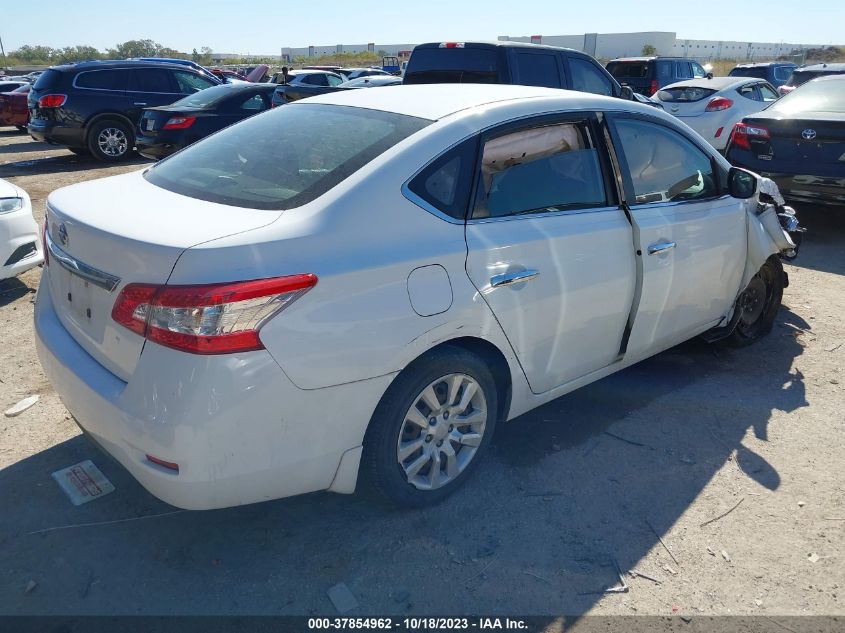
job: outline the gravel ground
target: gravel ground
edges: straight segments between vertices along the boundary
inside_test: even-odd
[[[326,590],[344,582],[360,604],[351,614],[489,613],[518,614],[845,615],[845,503],[842,452],[845,440],[845,211],[798,208],[803,223],[810,228],[800,259],[787,267],[791,283],[772,334],[754,346],[736,351],[692,341],[530,412],[500,429],[492,453],[465,487],[440,506],[422,511],[393,511],[365,493],[347,497],[325,493],[208,513],[177,511],[149,495],[117,465],[83,439],[41,370],[35,353],[31,320],[39,268],[0,285],[0,412],[33,393],[41,400],[18,418],[0,417],[0,614],[335,614]],[[0,130],[0,175],[30,192],[39,221],[49,192],[63,185],[138,169],[145,161],[109,168],[5,129]],[[74,508],[50,477],[51,472],[91,458],[114,483],[117,491],[90,504]],[[630,588],[627,593],[601,593],[618,582],[617,564]]]

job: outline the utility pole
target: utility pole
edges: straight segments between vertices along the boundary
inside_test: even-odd
[[[2,42],[2,38],[0,38],[0,53],[2,53],[3,63],[3,69],[6,70],[8,69],[6,57]]]

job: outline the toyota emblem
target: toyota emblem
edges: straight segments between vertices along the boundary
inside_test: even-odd
[[[806,140],[812,140],[816,138],[817,134],[815,130],[809,128],[802,131],[801,136]]]
[[[59,240],[62,245],[66,246],[68,242],[68,233],[65,225],[63,222],[59,225],[58,234]]]

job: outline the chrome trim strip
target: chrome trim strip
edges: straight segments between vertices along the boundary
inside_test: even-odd
[[[527,213],[507,215],[498,217],[484,218],[474,218],[467,221],[467,225],[509,221],[526,220],[533,219],[551,217],[614,212],[623,213],[621,207],[617,206],[607,206],[603,207],[599,207],[579,209],[557,210],[533,213]]]
[[[74,258],[56,245],[50,236],[48,231],[45,232],[46,244],[51,258],[58,262],[63,268],[93,284],[110,292],[114,290],[120,282],[120,278],[105,272],[101,271]]]

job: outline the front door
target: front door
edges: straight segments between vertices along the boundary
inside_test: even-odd
[[[488,303],[516,352],[533,392],[542,393],[617,361],[633,298],[636,276],[631,227],[616,199],[605,154],[593,115],[583,114],[573,119],[539,119],[497,129],[483,138],[477,191],[466,229],[468,273],[479,294]]]
[[[654,121],[618,116],[613,119],[618,145],[617,149],[642,264],[642,290],[628,346],[628,356],[644,356],[689,338],[724,315],[736,297],[744,268],[747,247],[744,203],[725,194],[721,167],[709,155],[679,131]]]

